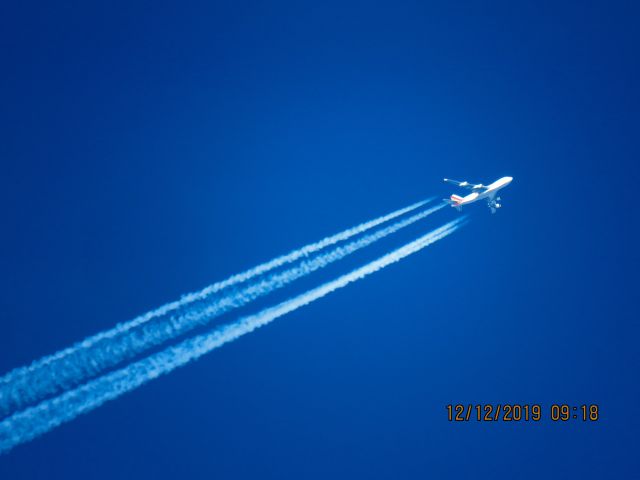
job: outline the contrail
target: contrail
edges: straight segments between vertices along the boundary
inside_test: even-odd
[[[221,296],[210,294],[208,299],[198,301],[194,300],[172,311],[173,315],[158,316],[153,322],[148,322],[123,330],[119,335],[104,337],[100,340],[76,349],[59,358],[40,363],[9,382],[0,383],[0,417],[73,387],[98,374],[153,347],[175,338],[231,310],[242,306],[344,257],[422,219],[444,207],[442,203],[435,206],[330,251],[303,261],[298,265],[280,273],[274,273],[267,278]]]
[[[183,295],[180,299],[166,304],[126,322],[117,325],[111,329],[87,338],[70,347],[57,352],[34,362],[30,366],[17,368],[7,373],[4,377],[0,378],[0,383],[12,381],[15,376],[22,374],[30,369],[65,356],[79,348],[87,347],[105,338],[110,338],[146,322],[151,319],[165,314],[193,301],[204,299],[211,294],[240,283],[309,255],[331,245],[338,243],[419,208],[433,200],[434,196],[427,199],[348,229],[297,249],[238,274],[235,274],[224,280],[210,285],[199,291]]]
[[[456,231],[462,224],[464,217],[448,223],[421,237],[416,240],[338,278],[281,303],[273,307],[267,308],[256,314],[244,317],[232,323],[216,329],[208,334],[198,335],[118,370],[91,381],[82,386],[13,415],[0,423],[0,453],[7,452],[15,446],[28,441],[82,414],[90,411],[111,400],[179,367],[183,366],[205,354],[254,330],[269,323],[278,318],[365,277],[418,251]]]

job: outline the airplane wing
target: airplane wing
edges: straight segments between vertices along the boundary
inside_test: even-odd
[[[450,179],[444,178],[444,182],[453,184],[459,187],[463,188],[467,188],[467,189],[476,191],[479,190],[486,188],[484,185],[480,184],[473,184],[466,181],[462,181],[462,182]]]

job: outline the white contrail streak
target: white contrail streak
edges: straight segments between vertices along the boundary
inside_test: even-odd
[[[442,208],[444,204],[437,205],[330,251],[324,254],[320,253],[303,261],[299,265],[250,284],[243,288],[219,295],[209,294],[209,298],[197,301],[193,300],[163,316],[157,316],[153,322],[148,322],[121,331],[119,335],[111,335],[68,352],[62,357],[42,362],[9,382],[0,383],[0,417],[73,387],[98,374],[153,347],[175,338],[231,310],[242,306],[344,257],[420,220]]]
[[[62,357],[78,348],[83,348],[91,345],[105,338],[110,338],[146,322],[151,319],[165,314],[195,300],[201,300],[218,291],[243,282],[274,269],[295,261],[336,243],[343,241],[419,208],[433,200],[433,197],[361,224],[295,250],[285,255],[278,257],[221,281],[208,286],[199,291],[183,295],[180,299],[166,304],[126,322],[117,325],[111,329],[87,338],[70,347],[38,360],[28,367],[17,368],[7,373],[4,377],[0,378],[0,383],[12,381],[13,377],[22,373],[23,371]]]
[[[456,231],[460,227],[463,217],[438,228],[414,241],[340,277],[277,305],[263,310],[256,314],[244,317],[232,323],[216,329],[208,334],[198,335],[118,370],[91,381],[82,386],[13,415],[0,423],[0,453],[6,452],[18,445],[39,436],[56,427],[94,409],[111,400],[179,367],[183,366],[205,354],[254,330],[271,322],[276,319],[369,275],[418,251]]]

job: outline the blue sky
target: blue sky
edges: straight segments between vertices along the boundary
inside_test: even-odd
[[[637,477],[635,406],[639,403],[636,305],[638,216],[633,207],[638,175],[638,9],[630,2],[467,2],[446,6],[424,2],[204,2],[185,5],[157,2],[5,5],[0,21],[3,73],[0,77],[3,233],[0,237],[0,371],[8,370],[278,254],[431,195],[449,196],[443,177],[486,182],[507,174],[515,179],[502,196],[504,208],[492,217],[482,204],[469,209],[470,223],[459,232],[405,261],[330,296],[0,458],[1,478],[283,478],[444,478]],[[538,424],[448,423],[446,403],[599,403],[603,417],[596,424],[542,422]],[[340,274],[457,216],[451,209],[275,297],[279,300]]]

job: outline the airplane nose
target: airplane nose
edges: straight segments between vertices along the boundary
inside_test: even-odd
[[[507,182],[510,183],[512,182],[513,178],[514,177],[506,177]]]

